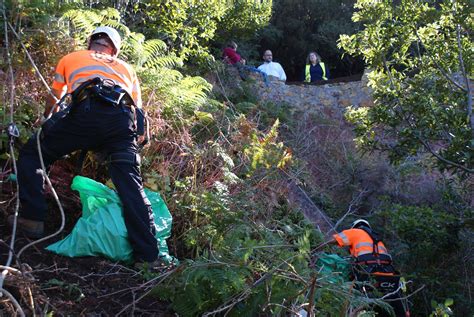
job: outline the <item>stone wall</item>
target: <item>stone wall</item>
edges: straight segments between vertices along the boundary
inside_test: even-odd
[[[292,84],[287,84],[270,76],[268,85],[265,84],[260,75],[250,76],[255,80],[256,92],[262,101],[269,101],[281,103],[286,103],[305,112],[319,112],[330,109],[342,115],[345,108],[349,106],[370,106],[373,102],[370,91],[366,84],[365,76],[361,81],[346,82],[342,83],[331,83],[324,85]]]

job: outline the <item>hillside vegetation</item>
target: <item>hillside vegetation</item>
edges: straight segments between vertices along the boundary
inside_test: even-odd
[[[12,296],[0,297],[0,314],[14,315],[19,305],[26,315],[102,315],[259,316],[292,316],[304,310],[314,316],[375,316],[370,307],[374,304],[389,309],[385,301],[367,298],[348,281],[330,278],[321,271],[318,260],[330,253],[348,257],[347,251],[325,244],[331,233],[345,229],[353,220],[362,217],[370,221],[383,238],[407,284],[412,316],[471,316],[474,312],[473,299],[474,116],[472,112],[472,20],[468,1],[397,1],[243,0],[227,1],[205,0],[33,1],[10,0],[1,2],[0,78],[2,94],[0,112],[2,119],[1,149],[2,179],[0,226],[0,269],[6,263],[12,236],[4,221],[15,210],[17,186],[11,180],[19,150],[36,128],[34,123],[42,114],[47,92],[25,52],[25,48],[50,85],[56,63],[65,54],[85,47],[88,35],[99,25],[114,26],[123,35],[123,47],[119,57],[134,66],[140,78],[145,109],[150,116],[152,140],[142,153],[142,170],[145,187],[160,192],[173,216],[173,232],[168,241],[170,252],[181,263],[161,274],[137,272],[122,263],[113,263],[101,258],[76,259],[56,256],[43,249],[49,242],[27,249],[20,258],[16,257],[2,287]],[[326,105],[325,111],[304,111],[293,104],[259,100],[254,75],[243,82],[234,69],[220,61],[221,50],[228,40],[234,40],[251,65],[260,65],[261,50],[270,48],[291,76],[298,77],[308,50],[318,50],[335,75],[345,76],[365,70],[374,99],[373,106],[346,108],[344,120],[330,111],[343,105]],[[78,154],[54,164],[49,174],[66,210],[66,229],[52,240],[57,241],[68,235],[80,215],[80,197],[69,189]],[[306,198],[309,208],[319,209],[336,225],[323,233],[299,210],[303,207],[290,199],[296,187]],[[81,174],[110,185],[106,168],[94,155],[87,155]],[[46,230],[51,233],[58,229],[61,222],[51,190],[47,191],[50,208]],[[21,134],[11,142],[5,130],[14,121]],[[18,236],[16,252],[29,241]]]

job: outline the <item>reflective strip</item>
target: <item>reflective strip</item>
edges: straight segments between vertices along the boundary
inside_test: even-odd
[[[345,246],[349,246],[350,245],[348,237],[342,232],[337,234],[339,235],[338,236],[342,239],[343,243]]]
[[[322,73],[323,71],[322,78],[324,80],[328,80],[328,78],[326,76],[326,68],[324,63],[322,62],[319,63],[321,68],[322,68]]]
[[[378,246],[379,252],[381,254],[388,254],[388,250],[384,247],[382,246]]]
[[[54,76],[54,81],[58,82],[59,83],[65,83],[65,79],[64,78],[61,74],[57,73]]]
[[[86,66],[79,68],[75,70],[70,74],[68,78],[69,82],[73,82],[73,78],[77,75],[82,72],[89,71],[101,71],[110,74],[116,75],[121,79],[122,79],[124,84],[129,87],[133,86],[132,85],[131,80],[127,78],[113,69],[105,66],[97,65],[93,65],[89,66]],[[99,76],[94,76],[97,77],[101,77]]]
[[[135,82],[133,85],[132,93],[133,92],[138,92],[139,91],[139,87],[138,82]]]
[[[371,254],[374,252],[370,251],[361,251],[355,256],[359,256],[367,254]]]
[[[361,247],[369,247],[373,248],[373,243],[367,242],[360,242],[362,243],[358,243],[355,247],[357,249]]]
[[[307,64],[305,68],[305,82],[311,82],[310,69],[310,65]]]
[[[93,75],[85,77],[79,79],[75,82],[73,84],[71,88],[71,92],[72,92],[76,89],[83,83],[91,79],[98,77],[104,80],[106,79],[110,80],[110,78],[100,75],[96,74],[94,75]]]

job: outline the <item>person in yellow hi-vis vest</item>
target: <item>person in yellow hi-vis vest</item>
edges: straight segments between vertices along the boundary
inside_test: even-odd
[[[310,52],[307,57],[306,63],[303,76],[303,81],[308,83],[313,82],[324,80],[328,80],[330,76],[329,70],[326,66],[321,60],[321,57],[315,52]]]

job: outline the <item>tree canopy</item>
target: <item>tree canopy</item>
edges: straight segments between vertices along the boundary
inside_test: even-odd
[[[353,35],[343,35],[340,39],[340,46],[350,54],[361,55],[367,65],[369,85],[374,91],[375,103],[373,107],[354,109],[349,112],[348,119],[355,123],[359,143],[366,148],[387,150],[393,162],[399,162],[405,158],[426,152],[435,158],[438,166],[456,173],[474,173],[474,116],[472,110],[472,83],[473,49],[470,32],[473,24],[469,1],[403,1],[398,5],[390,1],[381,1],[359,0],[355,6],[358,11],[354,13],[353,20],[364,25],[364,29]]]

